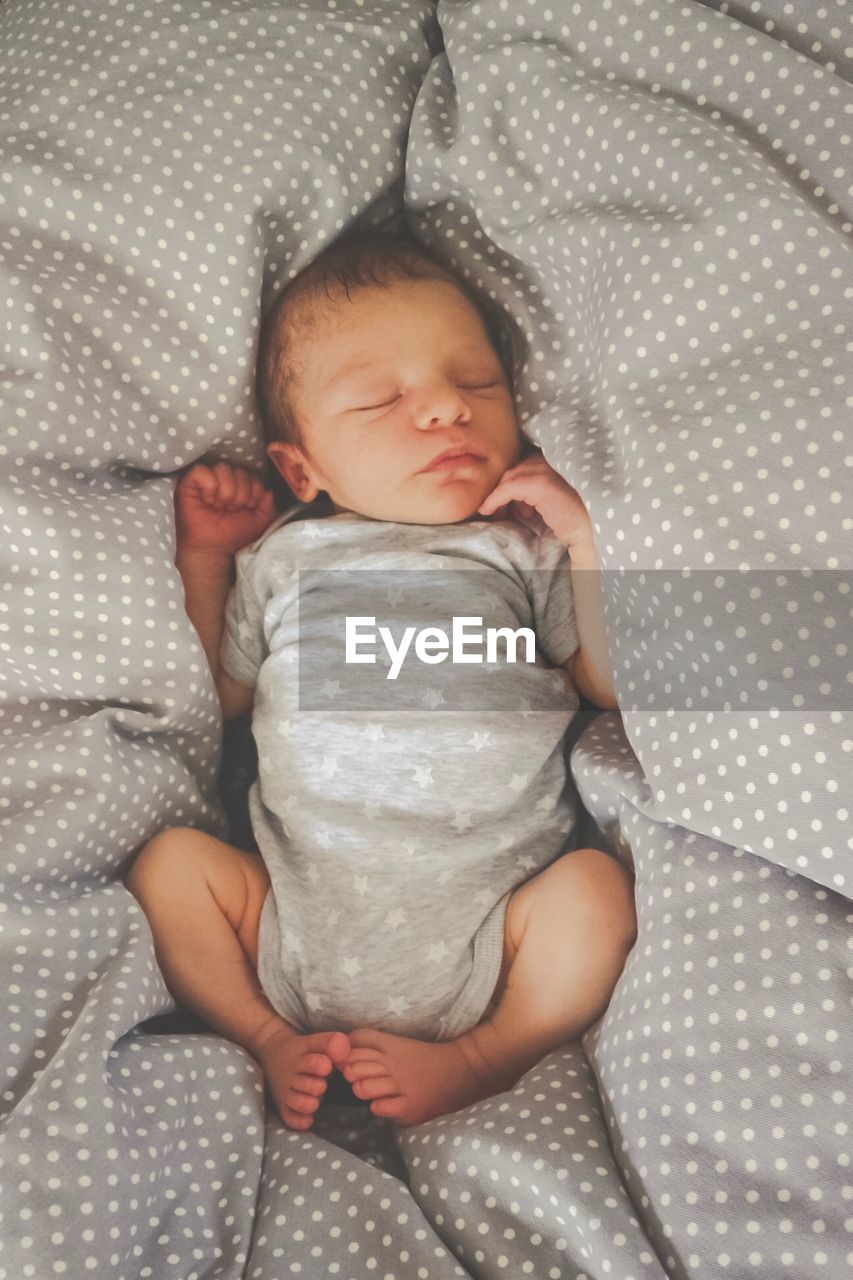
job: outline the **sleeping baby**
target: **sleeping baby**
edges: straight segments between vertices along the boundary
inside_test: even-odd
[[[576,818],[563,743],[581,693],[600,707],[615,707],[597,560],[589,517],[578,495],[521,436],[498,327],[487,302],[419,246],[396,233],[367,232],[342,238],[284,288],[262,331],[257,383],[273,463],[298,502],[278,518],[270,490],[254,473],[224,463],[192,466],[175,488],[177,560],[189,616],[202,640],[225,718],[251,710],[259,764],[249,808],[260,857],[190,828],[165,829],[141,849],[126,880],[149,920],[159,966],[176,1001],[252,1054],[263,1069],[272,1103],[288,1127],[307,1130],[336,1069],[377,1115],[408,1126],[457,1110],[510,1087],[548,1051],[578,1036],[604,1012],[636,934],[630,879],[617,860],[595,849],[573,849]],[[342,606],[333,584],[340,568],[370,576],[465,573],[473,607],[504,633],[526,627],[537,641],[532,661],[490,660],[490,687],[512,697],[499,706],[464,698],[473,667],[443,653],[441,692],[433,700],[397,706],[386,673],[383,699],[357,712],[331,695],[319,709],[299,684],[299,638],[335,635]],[[402,591],[366,600],[359,613],[407,620]],[[444,622],[441,593],[431,596],[434,620]]]

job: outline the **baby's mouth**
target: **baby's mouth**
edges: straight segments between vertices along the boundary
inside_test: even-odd
[[[483,463],[486,459],[476,451],[465,448],[453,448],[445,451],[435,457],[422,471],[426,472],[434,470],[441,470],[464,466],[469,466]]]

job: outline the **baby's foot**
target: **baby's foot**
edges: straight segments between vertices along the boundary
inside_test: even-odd
[[[469,1034],[456,1040],[433,1043],[370,1030],[357,1030],[350,1034],[351,1051],[342,1072],[358,1098],[369,1100],[372,1113],[404,1126],[413,1125],[460,1109],[511,1086],[515,1078],[492,1068],[474,1046]]]
[[[349,1039],[341,1032],[300,1033],[282,1021],[281,1028],[276,1030],[255,1049],[255,1055],[262,1066],[268,1087],[277,1111],[287,1126],[297,1130],[307,1130],[313,1123],[314,1115],[328,1086],[328,1078],[333,1069],[342,1067],[350,1051]]]

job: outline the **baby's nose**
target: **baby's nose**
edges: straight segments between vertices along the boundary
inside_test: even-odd
[[[425,429],[435,426],[449,425],[460,421],[465,422],[470,418],[471,410],[457,388],[449,383],[438,383],[432,387],[425,388],[416,402],[414,410],[415,421],[418,427]]]

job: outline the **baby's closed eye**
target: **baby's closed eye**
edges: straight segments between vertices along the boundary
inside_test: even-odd
[[[364,412],[389,407],[403,397],[401,393],[396,393],[387,397],[379,398],[368,404],[353,406],[350,412]],[[492,379],[488,381],[470,382],[459,381],[456,385],[462,390],[479,392],[501,387],[503,383],[498,379]]]
[[[389,398],[380,402],[361,406],[357,406],[353,408],[352,412],[362,412],[379,408],[388,407],[400,398],[399,394],[395,394]]]

